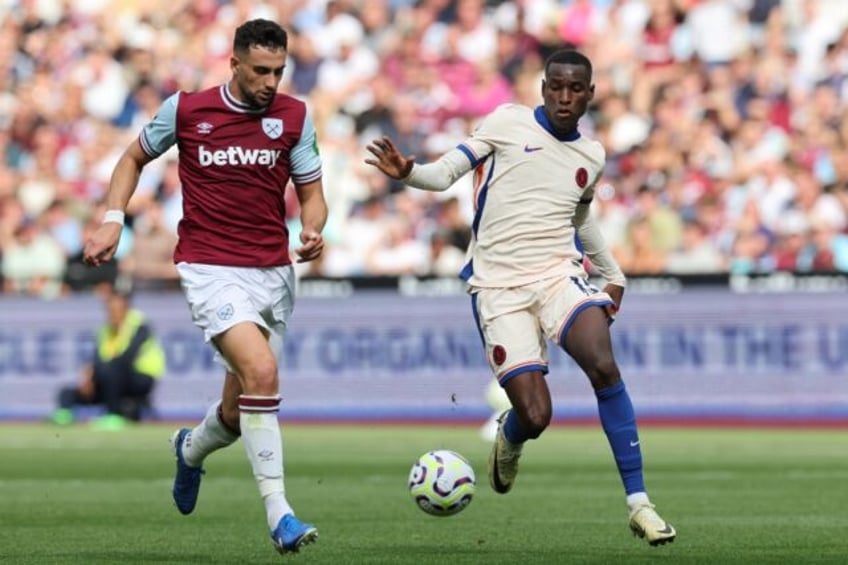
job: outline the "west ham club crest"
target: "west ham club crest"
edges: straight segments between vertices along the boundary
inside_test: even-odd
[[[278,139],[283,133],[283,121],[278,118],[262,118],[262,128],[264,133],[271,139]]]

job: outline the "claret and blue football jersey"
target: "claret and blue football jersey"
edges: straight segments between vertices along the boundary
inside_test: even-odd
[[[290,264],[285,192],[290,178],[296,185],[320,180],[322,172],[314,125],[303,102],[285,94],[278,94],[268,108],[256,110],[237,100],[225,84],[193,93],[178,92],[165,101],[152,121],[143,128],[139,140],[144,152],[156,158],[176,143],[179,150],[179,171],[184,197],[183,217],[178,228],[179,241],[175,251],[175,261],[235,266],[264,267]]]

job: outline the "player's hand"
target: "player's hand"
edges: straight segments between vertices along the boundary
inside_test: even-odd
[[[412,156],[404,157],[398,150],[391,140],[387,136],[383,136],[369,143],[366,148],[377,159],[366,159],[365,163],[375,166],[385,174],[395,179],[400,180],[408,176],[412,169],[416,157]]]
[[[100,225],[97,229],[88,239],[85,243],[83,253],[83,260],[88,265],[96,267],[106,263],[111,260],[117,249],[123,225],[115,222],[108,222]]]
[[[614,304],[605,306],[605,310],[607,315],[610,320],[614,320],[622,303],[624,291],[624,287],[612,284],[608,284],[604,287],[603,291],[609,295],[614,302]]]
[[[324,250],[324,241],[322,235],[314,229],[303,229],[300,234],[300,240],[304,244],[293,251],[298,256],[297,263],[308,262],[318,258]]]

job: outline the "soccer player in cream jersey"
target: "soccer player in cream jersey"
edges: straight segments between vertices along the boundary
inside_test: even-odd
[[[460,275],[468,282],[473,314],[482,336],[490,366],[513,406],[501,415],[489,462],[489,482],[497,493],[507,493],[514,485],[524,442],[539,437],[551,421],[551,397],[545,378],[548,368],[546,338],[560,345],[586,373],[596,394],[600,418],[624,486],[631,530],[654,546],[675,540],[676,530],[658,515],[646,492],[639,439],[634,410],[613,355],[609,326],[622,300],[626,281],[588,210],[605,163],[605,152],[601,144],[580,134],[577,125],[593,96],[592,66],[587,57],[575,50],[558,50],[547,59],[541,89],[544,105],[535,109],[513,104],[504,104],[483,119],[467,140],[432,163],[420,164],[400,153],[388,137],[378,138],[366,147],[373,157],[365,160],[389,176],[421,190],[443,191],[472,169],[475,182],[475,214],[466,264]],[[602,292],[589,283],[583,265],[584,252],[607,282]],[[576,236],[584,249],[577,249]]]
[[[287,33],[275,23],[257,18],[236,29],[230,63],[233,78],[225,84],[197,92],[179,92],[169,97],[116,164],[106,201],[109,208],[103,224],[85,244],[84,256],[87,263],[97,266],[112,258],[118,243],[125,209],[144,166],[176,143],[179,149],[179,170],[183,194],[183,215],[178,228],[179,239],[174,256],[193,320],[216,349],[216,358],[226,369],[221,400],[211,406],[202,422],[193,429],[182,428],[172,436],[177,466],[172,496],[180,513],[189,515],[196,506],[205,457],[242,437],[264,504],[272,542],[280,553],[294,552],[317,537],[317,528],[296,518],[284,490],[282,443],[278,419],[280,401],[277,357],[294,301],[294,274],[289,253],[285,191],[291,178],[301,207],[301,246],[294,250],[299,261],[310,261],[321,255],[327,211],[321,180],[322,172],[314,126],[303,102],[277,92],[287,58]]]

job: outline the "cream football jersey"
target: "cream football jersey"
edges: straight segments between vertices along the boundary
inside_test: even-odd
[[[480,287],[512,287],[548,278],[576,275],[585,276],[581,251],[578,247],[572,222],[578,203],[591,201],[595,185],[601,174],[605,160],[605,152],[601,144],[575,132],[567,136],[557,135],[541,107],[534,109],[522,105],[508,104],[500,107],[484,119],[469,137],[458,147],[470,160],[474,169],[475,214],[472,226],[472,238],[462,276],[470,285]]]

